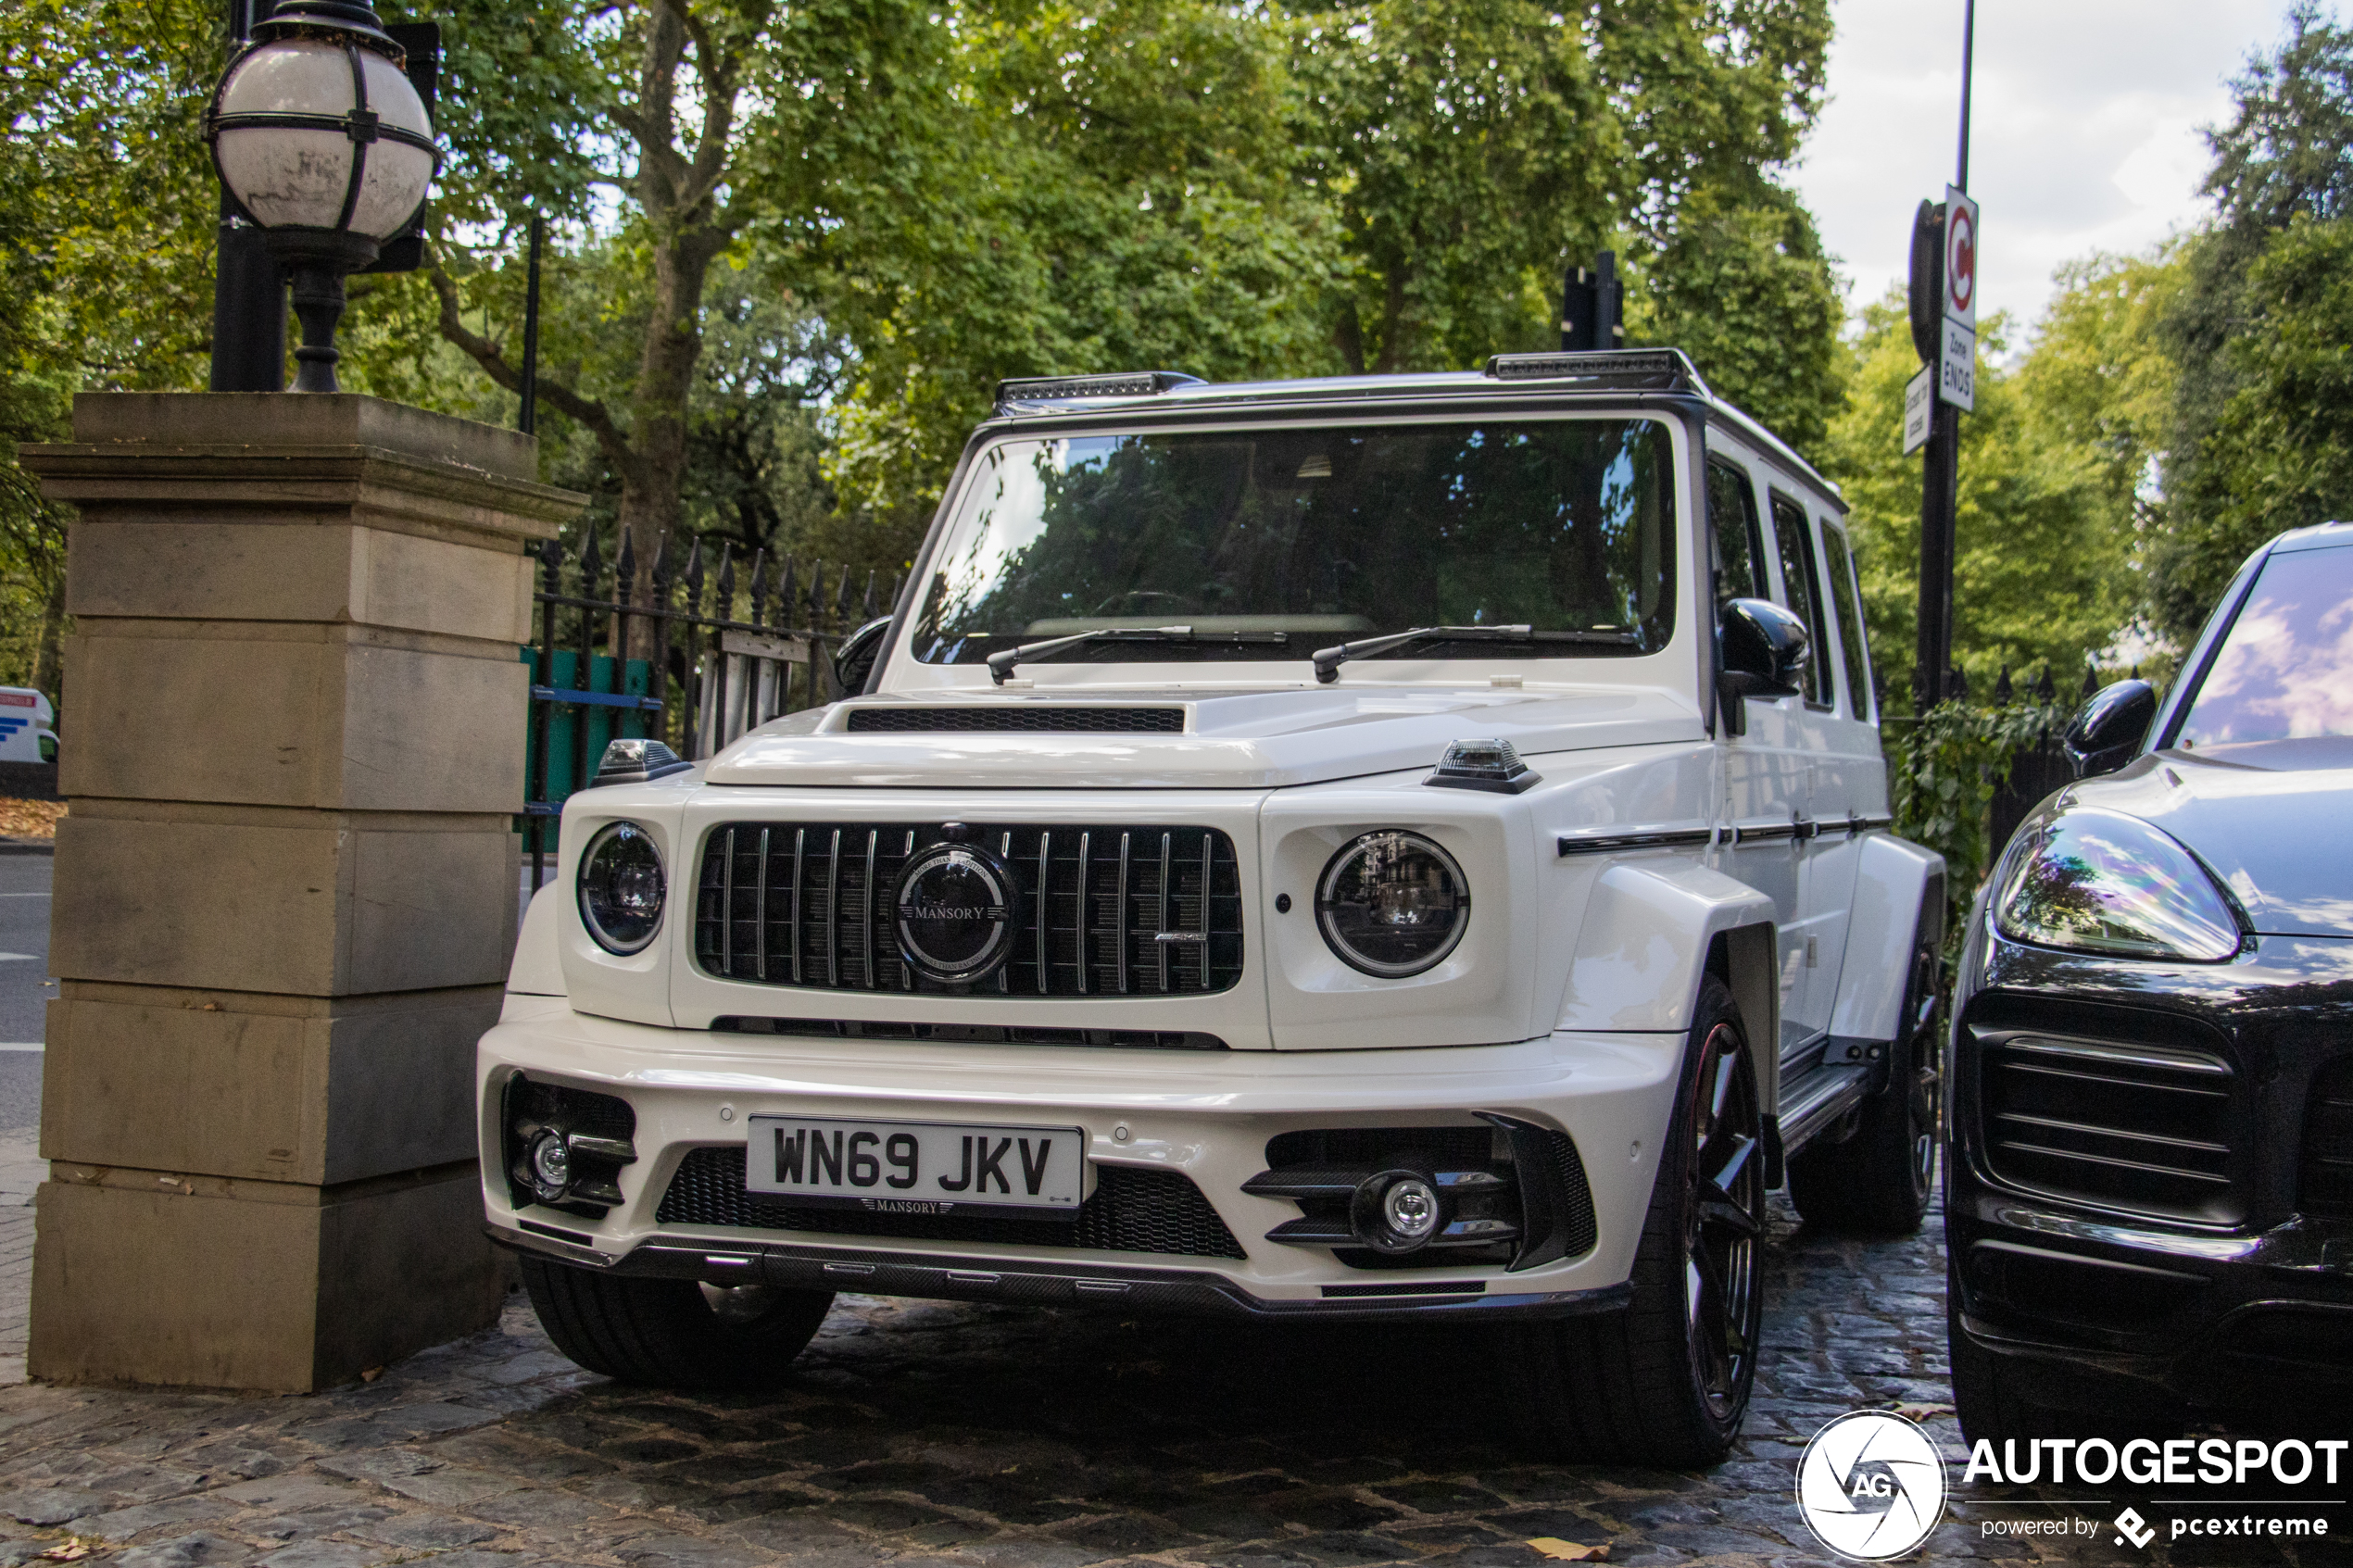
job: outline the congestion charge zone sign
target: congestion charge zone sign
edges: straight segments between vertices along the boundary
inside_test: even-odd
[[[1943,317],[1936,388],[1939,400],[1973,411],[1974,399],[1975,320],[1978,290],[1979,210],[1977,204],[1956,187],[1946,187],[1943,268],[1944,281]]]

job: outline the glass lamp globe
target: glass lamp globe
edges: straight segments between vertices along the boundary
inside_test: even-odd
[[[381,244],[409,229],[428,194],[438,162],[430,117],[402,69],[403,52],[381,29],[371,8],[354,0],[289,0],[254,30],[254,41],[233,59],[214,94],[206,131],[223,185],[292,276],[294,307],[303,325],[303,345],[296,350],[298,391],[335,391],[333,330],[344,306],[343,276],[374,261]]]

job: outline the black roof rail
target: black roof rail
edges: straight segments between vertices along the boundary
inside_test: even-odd
[[[1059,377],[1010,379],[998,383],[995,398],[997,411],[1003,412],[1010,404],[1094,398],[1114,398],[1154,395],[1178,386],[1202,383],[1201,378],[1181,372],[1158,370]]]
[[[1690,359],[1678,348],[1504,354],[1490,357],[1483,374],[1500,381],[1567,381],[1596,389],[1653,391],[1705,394],[1708,391]]]

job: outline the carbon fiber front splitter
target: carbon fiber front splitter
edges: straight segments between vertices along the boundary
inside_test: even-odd
[[[1630,1283],[1570,1292],[1491,1292],[1489,1281],[1421,1279],[1402,1273],[1358,1283],[1322,1286],[1316,1299],[1260,1298],[1220,1276],[1208,1273],[1124,1269],[1113,1265],[1043,1263],[785,1243],[680,1237],[647,1242],[617,1259],[599,1253],[588,1235],[523,1221],[520,1229],[487,1223],[484,1231],[495,1243],[622,1277],[691,1279],[722,1286],[757,1285],[900,1297],[1051,1306],[1101,1305],[1145,1312],[1273,1321],[1351,1322],[1466,1316],[1483,1321],[1557,1318],[1624,1310],[1633,1298]]]

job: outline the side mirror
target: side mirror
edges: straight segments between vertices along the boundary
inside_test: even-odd
[[[883,617],[864,624],[844,638],[832,656],[833,688],[829,697],[834,700],[863,693],[882,650],[892,618]]]
[[[2113,772],[2126,765],[2146,738],[2158,710],[2158,694],[2149,683],[2134,678],[2110,684],[2094,694],[2077,713],[2064,735],[2063,747],[2078,779]]]
[[[1744,700],[1750,697],[1780,698],[1799,694],[1810,655],[1809,637],[1804,623],[1786,608],[1762,599],[1737,598],[1723,606],[1718,624],[1719,687],[1730,734],[1745,734]]]

